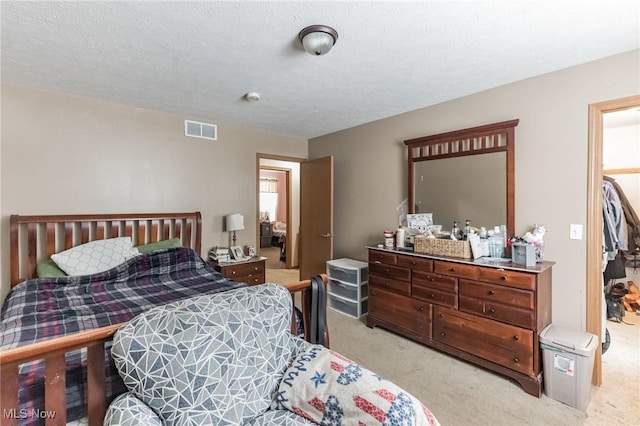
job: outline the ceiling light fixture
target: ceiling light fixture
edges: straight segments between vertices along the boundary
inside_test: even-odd
[[[338,38],[338,34],[336,30],[330,27],[323,25],[313,25],[305,28],[299,33],[298,37],[307,53],[318,56],[328,53],[336,42]]]

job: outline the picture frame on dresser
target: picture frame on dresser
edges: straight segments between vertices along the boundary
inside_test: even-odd
[[[241,246],[231,246],[230,249],[230,253],[233,259],[237,260],[241,260],[245,259],[244,251],[243,250]]]

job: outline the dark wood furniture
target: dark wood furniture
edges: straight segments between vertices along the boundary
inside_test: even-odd
[[[416,185],[439,185],[446,188],[446,182],[439,182],[422,181],[421,176],[416,175],[416,166],[426,161],[446,159],[451,160],[461,157],[474,156],[474,160],[479,161],[483,154],[504,153],[504,200],[506,211],[500,213],[505,215],[507,235],[511,236],[515,235],[514,229],[515,225],[515,127],[519,124],[519,119],[507,121],[416,138],[404,141],[408,154],[408,213],[416,213]],[[495,186],[495,182],[484,180],[482,171],[473,173],[468,169],[463,169],[458,172],[464,176],[467,182],[473,181],[485,184],[488,191]],[[451,222],[443,223],[437,221],[474,219],[473,214],[471,216],[450,218],[434,217],[434,221],[447,227],[451,226]],[[460,191],[448,198],[455,202],[459,198],[472,198],[478,191],[474,189],[472,194],[465,194]],[[431,212],[427,210],[420,213]]]
[[[266,257],[256,257],[245,261],[229,263],[218,263],[211,261],[211,265],[217,270],[221,272],[224,276],[235,281],[244,282],[250,285],[263,284],[266,280],[265,274],[266,268]]]
[[[516,380],[527,393],[539,397],[542,391],[542,372],[539,334],[551,321],[551,262],[544,262],[529,268],[509,262],[497,262],[482,259],[468,260],[437,257],[369,247],[369,308],[367,327],[379,326]]]
[[[51,254],[94,240],[124,236],[130,236],[136,245],[177,237],[181,238],[183,246],[192,248],[200,254],[201,244],[201,212],[183,213],[38,215],[31,216],[10,215],[10,274],[12,287],[27,279],[36,278],[36,262],[49,259]],[[0,376],[2,380],[2,391],[0,395],[0,407],[18,407],[19,375],[19,365],[36,360],[44,360],[47,378],[44,382],[45,394],[45,411],[56,413],[54,424],[66,424],[65,354],[79,349],[87,349],[87,372],[86,379],[88,422],[89,426],[102,425],[106,409],[105,358],[105,343],[111,340],[122,323],[68,335],[10,349],[0,352]],[[310,300],[311,279],[281,285],[289,290],[293,299],[298,292],[304,300]],[[303,320],[305,339],[309,341],[311,316],[306,302],[301,307]],[[18,425],[19,418],[3,418],[2,425]],[[297,334],[298,328],[296,322],[292,320],[292,333]],[[328,328],[326,332],[326,346],[329,347]],[[326,274],[321,274],[324,284],[328,280]]]
[[[271,247],[273,232],[272,234],[271,222],[260,222],[260,248],[267,247]]]
[[[36,262],[50,259],[52,254],[92,241],[126,236],[131,237],[134,246],[177,237],[181,239],[182,245],[191,248],[199,254],[201,249],[201,212],[190,212],[186,213],[148,213],[114,214],[62,215],[42,215],[32,216],[10,215],[10,275],[12,287],[25,280],[36,277]]]

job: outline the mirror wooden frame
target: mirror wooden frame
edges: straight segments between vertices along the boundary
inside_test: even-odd
[[[408,150],[408,213],[415,213],[415,189],[414,184],[415,164],[419,162],[438,159],[449,158],[498,152],[506,152],[506,224],[508,237],[514,236],[515,222],[515,128],[519,124],[519,119],[507,121],[433,135],[406,140],[404,142]]]

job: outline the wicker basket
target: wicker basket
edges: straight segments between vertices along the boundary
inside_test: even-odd
[[[459,241],[447,239],[429,238],[422,235],[414,237],[414,252],[418,253],[461,258],[471,258],[472,254],[470,245],[468,241]]]

